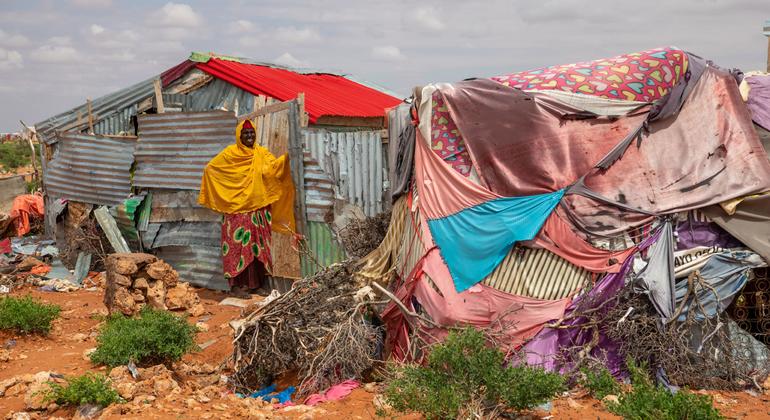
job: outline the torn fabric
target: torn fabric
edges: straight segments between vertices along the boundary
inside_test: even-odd
[[[664,319],[668,320],[674,314],[674,244],[672,224],[671,220],[666,220],[661,227],[660,237],[649,249],[646,264],[635,277],[634,292],[646,294],[657,311]]]

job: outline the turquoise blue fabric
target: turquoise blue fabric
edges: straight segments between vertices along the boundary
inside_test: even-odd
[[[481,281],[502,261],[516,242],[533,239],[564,194],[564,189],[552,193],[522,197],[508,197],[491,200],[481,204],[467,208],[449,216],[427,221],[434,240],[448,268],[457,291],[461,292]]]

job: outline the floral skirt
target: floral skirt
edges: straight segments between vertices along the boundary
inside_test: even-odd
[[[247,213],[225,215],[222,226],[222,253],[225,278],[229,281],[244,271],[255,259],[263,264],[267,273],[272,273],[272,260],[270,247],[271,237],[271,215],[268,207]]]

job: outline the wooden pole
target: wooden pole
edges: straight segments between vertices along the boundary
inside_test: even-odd
[[[162,95],[161,82],[159,78],[154,80],[154,88],[156,104],[156,110],[159,114],[165,112]]]
[[[304,92],[300,92],[302,93],[298,93],[297,100],[299,107],[300,127],[308,127],[308,116],[305,110],[305,96]]]
[[[92,110],[92,105],[91,98],[87,98],[88,123],[89,125],[89,134],[94,134],[94,120]]]
[[[36,136],[36,132],[31,128],[26,125],[21,119],[20,122],[29,134],[29,136],[24,136],[27,138],[31,151],[31,160],[33,168],[34,175],[33,176],[34,179],[38,179],[38,171],[36,163],[36,154],[34,146],[32,139],[33,136]]]

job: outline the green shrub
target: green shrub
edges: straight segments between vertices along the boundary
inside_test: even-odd
[[[505,367],[504,355],[500,350],[487,347],[482,333],[474,329],[466,329],[459,333],[451,332],[443,343],[433,347],[425,366],[409,365],[389,365],[390,376],[385,389],[385,398],[396,411],[417,411],[429,418],[454,418],[473,407],[486,411],[497,410],[524,410],[546,402],[563,389],[563,378],[559,375],[546,372],[542,369],[525,366]]]
[[[77,377],[67,378],[65,384],[60,384],[52,382],[48,383],[48,389],[43,391],[43,397],[45,402],[54,402],[59,405],[63,406],[67,405],[74,406],[89,404],[95,404],[103,407],[122,401],[117,391],[113,389],[109,380],[106,376],[99,374],[88,373]]]
[[[608,395],[615,395],[619,394],[621,389],[619,384],[612,375],[607,368],[603,366],[600,366],[593,369],[583,368],[580,371],[582,376],[579,382],[584,388],[590,391],[591,395],[598,399],[601,399]]]
[[[0,143],[0,167],[4,168],[7,170],[12,170],[31,163],[31,156],[29,144],[24,141],[12,141]],[[35,145],[37,161],[39,162],[40,152],[39,145]]]
[[[98,337],[96,350],[90,355],[92,362],[105,364],[110,367],[124,365],[131,361],[141,365],[151,365],[179,360],[187,352],[197,348],[194,339],[198,329],[183,319],[166,311],[161,311],[144,308],[138,318],[128,318],[120,314],[109,317],[101,329]]]
[[[724,419],[717,409],[713,407],[711,396],[694,394],[685,389],[681,389],[675,394],[670,393],[667,389],[654,385],[647,374],[646,365],[638,366],[629,361],[628,368],[632,379],[633,389],[620,395],[618,402],[608,404],[609,411],[626,419],[637,420],[649,419],[674,420],[687,420],[691,419],[706,420]]]
[[[50,331],[52,321],[57,318],[61,310],[59,306],[51,304],[46,304],[38,301],[29,296],[22,297],[8,297],[0,298],[0,329],[11,329],[23,333],[39,333],[46,334]]]

